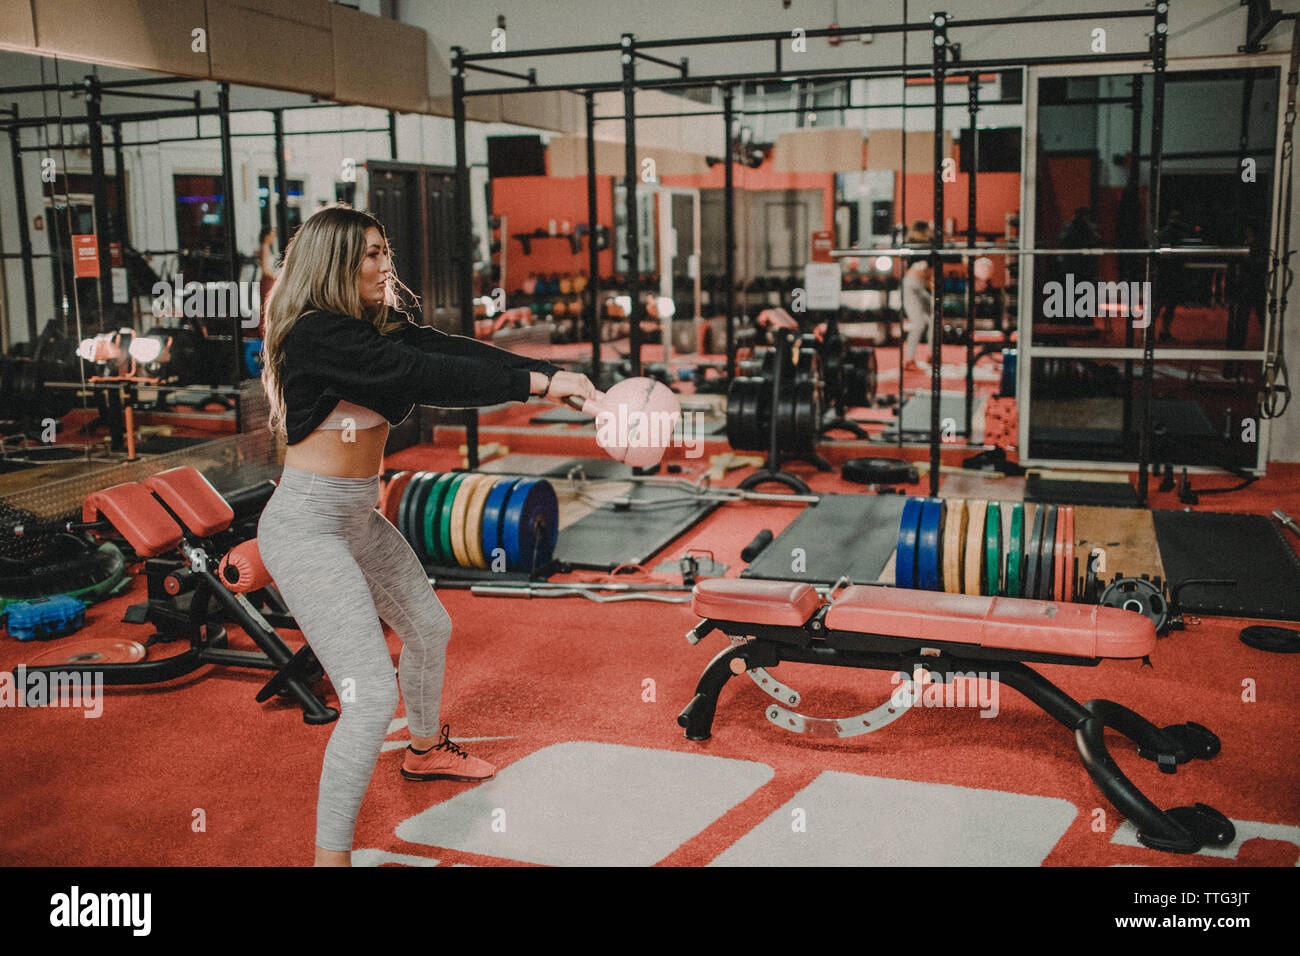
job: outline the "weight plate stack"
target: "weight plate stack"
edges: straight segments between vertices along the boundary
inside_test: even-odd
[[[1061,505],[1058,509],[1057,525],[1053,556],[1053,586],[1051,599],[1058,601],[1064,600],[1064,578],[1065,534],[1068,515],[1068,508]]]
[[[1162,633],[1170,622],[1170,608],[1161,588],[1158,584],[1146,578],[1125,578],[1117,575],[1115,579],[1103,592],[1098,603],[1102,606],[1119,608],[1142,614],[1152,620],[1157,633]]]
[[[1039,572],[1045,515],[1045,506],[1035,506],[1031,532],[1027,549],[1022,557],[1024,566],[1021,596],[1027,598],[1035,598]]]
[[[410,501],[407,518],[407,539],[422,563],[430,561],[430,557],[424,548],[423,533],[423,515],[430,492],[439,477],[438,473],[425,472],[407,488]]]
[[[424,512],[421,531],[425,549],[431,562],[439,564],[448,564],[448,558],[441,550],[439,538],[439,515],[455,475],[454,473],[446,473],[439,476],[430,492]]]
[[[487,476],[476,474],[468,474],[458,487],[456,496],[450,508],[449,528],[452,548],[452,556],[456,565],[463,567],[470,567],[466,538],[466,522],[470,502],[477,488]]]
[[[916,588],[917,564],[917,542],[922,511],[926,498],[911,497],[905,502],[900,521],[895,568],[895,581],[897,588]]]
[[[964,545],[968,529],[969,513],[964,499],[952,499],[948,504],[944,525],[943,559],[944,563],[943,590],[949,593],[962,593],[963,585],[964,555]]]
[[[940,499],[927,499],[922,506],[917,542],[917,585],[920,589],[934,591],[942,590],[943,551],[943,526],[946,510],[944,501]]]
[[[1002,524],[1000,502],[990,500],[987,510],[985,530],[985,568],[982,594],[995,597],[1001,593],[1002,583],[1001,577],[1002,559]]]
[[[406,471],[399,471],[385,484],[381,492],[380,505],[381,512],[388,521],[396,527],[398,523],[398,507],[405,488],[414,475],[414,472]]]
[[[875,484],[890,485],[915,482],[917,478],[917,472],[908,462],[895,459],[879,458],[846,459],[841,468],[841,476],[844,480],[867,485]]]
[[[1075,554],[1075,516],[1073,506],[1067,506],[1066,511],[1066,523],[1064,541],[1064,572],[1065,578],[1063,596],[1064,602],[1073,602],[1075,598],[1075,585],[1077,572]]]
[[[504,557],[502,533],[505,505],[519,479],[501,479],[492,488],[485,503],[480,538],[483,553],[491,568],[498,556]]]
[[[847,341],[840,334],[833,334],[824,338],[820,344],[820,356],[821,370],[825,400],[829,405],[845,399],[847,361],[848,355]]]
[[[727,404],[727,439],[732,448],[739,450],[762,450],[767,448],[771,381],[764,378],[735,378],[729,388]]]
[[[482,538],[481,529],[483,516],[487,499],[491,491],[500,480],[498,477],[485,475],[475,488],[467,508],[465,522],[465,549],[470,567],[487,569],[488,565],[482,547]]]
[[[542,479],[522,478],[513,488],[505,507],[502,535],[508,566],[512,570],[531,572],[549,564],[553,555],[558,532],[558,501],[551,485]]]
[[[420,482],[427,473],[420,471],[412,474],[401,493],[398,506],[398,519],[396,526],[399,531],[408,542],[411,540],[409,518],[412,496],[412,486]]]
[[[442,564],[451,565],[454,561],[454,552],[451,534],[451,516],[455,500],[459,493],[460,487],[468,476],[466,473],[455,473],[444,495],[437,517],[438,525],[437,546],[442,558]]]
[[[1024,506],[1020,503],[1014,503],[1011,511],[1010,536],[1007,546],[1006,574],[1004,584],[1003,593],[1008,596],[1019,597],[1021,593],[1022,574],[1023,570],[1024,528]]]
[[[1050,503],[1046,508],[1041,547],[1041,564],[1039,570],[1035,597],[1042,600],[1053,600],[1053,582],[1056,533],[1059,513],[1059,506]]]
[[[986,521],[988,509],[988,501],[981,499],[968,501],[969,514],[967,535],[964,544],[964,594],[979,595],[984,592],[986,573],[985,561]]]

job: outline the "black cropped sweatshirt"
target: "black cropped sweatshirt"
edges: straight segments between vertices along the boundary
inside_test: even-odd
[[[531,370],[551,375],[560,369],[552,363],[519,355],[464,336],[452,335],[408,321],[384,335],[371,322],[343,314],[315,311],[300,317],[283,341],[284,359],[282,377],[287,441],[291,446],[304,439],[327,418],[340,399],[376,411],[396,426],[419,404],[460,408],[528,400]]]

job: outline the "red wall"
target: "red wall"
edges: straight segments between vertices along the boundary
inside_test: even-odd
[[[508,244],[506,291],[519,291],[529,273],[571,275],[587,274],[589,260],[588,237],[584,237],[580,251],[575,255],[568,240],[547,238],[531,241],[531,253],[525,256],[523,244],[513,236],[520,233],[545,232],[553,218],[561,232],[566,219],[572,228],[587,221],[587,177],[566,178],[540,177],[517,177],[497,178],[492,181],[493,215],[507,216]],[[607,175],[596,177],[597,220],[612,231],[613,217],[613,179]],[[599,258],[601,276],[611,276],[613,267],[613,248],[601,251]]]
[[[1021,178],[1019,173],[980,173],[978,177],[976,202],[977,216],[977,231],[1001,234],[1005,231],[1005,213],[1019,211]],[[903,211],[901,215],[896,212],[895,218],[909,225],[916,220],[933,221],[934,205],[933,201],[934,177],[929,174],[909,174],[906,178],[907,193],[905,209],[901,184],[896,178],[895,209]],[[958,173],[955,182],[944,183],[944,219],[954,218],[958,237],[964,237],[967,228],[968,208],[968,174]]]
[[[546,231],[552,218],[560,229],[566,219],[573,226],[587,220],[586,178],[514,177],[493,180],[493,214],[507,216],[509,234]],[[586,274],[588,260],[586,246],[575,256],[566,240],[544,239],[532,243],[531,255],[524,256],[522,243],[509,237],[507,286],[510,291],[519,290],[528,274]],[[815,189],[823,191],[823,228],[834,227],[834,175],[829,173],[775,173],[769,160],[757,169],[735,168],[734,177],[736,189],[759,190]],[[980,173],[978,182],[977,230],[1001,235],[1005,227],[1005,213],[1020,211],[1020,173]],[[933,219],[933,175],[908,174],[905,209],[901,178],[896,178],[895,219],[907,222]],[[945,218],[955,219],[958,241],[966,231],[968,176],[959,172],[955,182],[944,184]],[[707,189],[723,189],[725,169],[719,164],[705,174],[661,177],[665,186]],[[613,177],[601,176],[597,178],[598,220],[613,232]],[[599,255],[601,276],[610,276],[613,270],[613,250],[608,248]]]

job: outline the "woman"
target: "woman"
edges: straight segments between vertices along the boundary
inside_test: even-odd
[[[261,304],[261,316],[258,333],[259,337],[265,338],[267,306],[275,280],[279,273],[275,259],[275,244],[277,240],[277,233],[273,227],[268,226],[262,228],[258,242],[259,246],[258,261],[261,274],[259,288],[259,300]]]
[[[901,293],[904,312],[909,325],[904,351],[903,372],[921,370],[914,357],[922,335],[927,331],[932,321],[933,301],[931,290],[932,270],[928,259],[916,258],[911,261],[904,274]],[[906,244],[910,246],[929,246],[931,239],[931,231],[928,223],[917,221],[907,236]]]
[[[270,427],[288,441],[283,475],[259,522],[260,556],[339,695],[341,715],[325,750],[317,808],[316,865],[348,865],[356,818],[402,690],[411,737],[400,772],[409,779],[483,780],[493,776],[495,768],[454,745],[438,711],[451,625],[411,547],[375,507],[388,425],[402,422],[416,403],[467,408],[530,398],[593,397],[595,390],[588,378],[469,339],[418,326],[396,309],[398,289],[383,228],[372,216],[345,206],[329,206],[305,221],[285,251],[283,267],[268,303],[263,379],[270,404]],[[404,643],[396,678],[379,619],[390,624]]]

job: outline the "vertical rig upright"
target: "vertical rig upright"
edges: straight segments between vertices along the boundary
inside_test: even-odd
[[[943,272],[940,251],[943,241],[944,212],[943,174],[944,154],[944,100],[947,65],[947,15],[941,11],[931,15],[933,58],[934,105],[934,146],[933,150],[934,220],[930,243],[931,253],[929,259],[932,272],[931,373],[931,407],[929,496],[938,497],[940,475],[940,414],[942,375],[942,306]]]
[[[968,100],[970,156],[962,156],[967,165],[968,197],[967,247],[970,251],[966,261],[966,308],[967,314],[966,331],[965,437],[969,444],[973,435],[974,378],[975,350],[974,338],[975,322],[974,266],[975,262],[974,252],[977,242],[977,176],[979,161],[979,149],[977,115],[980,109],[979,100],[979,80],[977,71],[972,71],[968,77]]]
[[[1165,0],[1158,0],[1154,8],[1154,27],[1150,43],[1153,73],[1150,182],[1148,193],[1149,205],[1148,246],[1153,249],[1159,246],[1160,185],[1162,165],[1165,82],[1169,3]],[[1158,274],[1156,254],[1148,253],[1146,268],[1150,291],[1143,313],[1143,358],[1141,404],[1141,421],[1137,483],[1137,495],[1140,506],[1146,507],[1148,497],[1149,463],[1151,459],[1153,371],[1157,316],[1152,315],[1154,303],[1159,301]]]
[[[734,120],[733,103],[734,89],[731,84],[724,84],[723,89],[724,121],[726,126],[724,161],[724,275],[725,289],[724,298],[726,310],[725,333],[727,360],[726,376],[729,382],[736,377],[734,316],[735,312],[735,253],[736,249],[734,225],[735,212],[734,199]]]
[[[588,218],[588,261],[590,276],[587,289],[588,293],[592,355],[592,367],[591,381],[599,390],[602,380],[601,353],[601,330],[602,322],[600,288],[599,251],[598,247],[599,223],[596,179],[597,175],[597,163],[595,143],[595,104],[593,91],[587,89],[584,94],[586,125],[587,196]],[[507,237],[503,235],[502,242],[506,242]]]
[[[461,315],[461,334],[474,338],[473,303],[473,271],[474,253],[472,248],[470,182],[466,143],[465,72],[462,46],[452,46],[452,78],[455,163],[456,228],[453,262],[456,272],[456,284]],[[476,408],[465,411],[467,466],[472,472],[478,468],[478,413]]]
[[[625,197],[627,276],[630,305],[630,338],[629,343],[632,378],[641,376],[641,319],[639,255],[639,212],[637,192],[637,180],[635,100],[636,84],[635,57],[635,36],[626,32],[621,38],[622,89],[624,105],[625,157],[625,175],[626,193]]]

